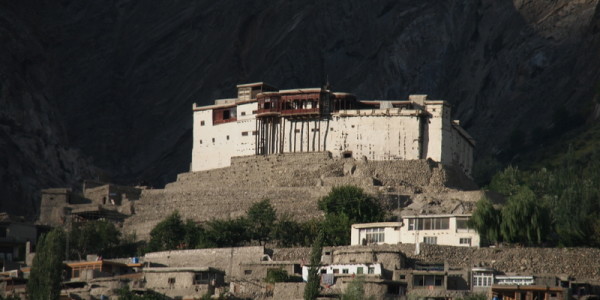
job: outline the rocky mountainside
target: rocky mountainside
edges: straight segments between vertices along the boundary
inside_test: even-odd
[[[187,171],[190,163],[192,103],[208,104],[215,98],[234,96],[236,83],[265,81],[281,88],[319,86],[328,78],[334,90],[352,92],[362,99],[404,99],[411,93],[427,93],[432,98],[449,100],[454,106],[454,116],[478,140],[478,156],[502,153],[513,131],[523,132],[527,140],[539,129],[552,126],[557,112],[586,112],[595,94],[600,75],[600,17],[598,0],[495,0],[407,1],[383,0],[375,4],[357,0],[339,2],[310,0],[294,1],[185,1],[153,2],[133,0],[94,1],[21,1],[0,1],[0,193],[0,209],[19,213],[35,211],[38,188],[73,184],[77,179],[101,176],[122,183],[148,182],[156,186],[174,180],[177,173]]]

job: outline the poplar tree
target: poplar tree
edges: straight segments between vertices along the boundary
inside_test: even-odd
[[[59,299],[60,295],[62,275],[63,271],[63,263],[65,252],[65,234],[63,230],[59,228],[55,228],[47,234],[43,235],[38,242],[35,256],[32,264],[31,271],[27,287],[28,299],[45,300],[54,300]]]
[[[323,232],[320,230],[312,246],[310,260],[310,265],[308,271],[308,277],[304,292],[304,300],[312,300],[316,299],[319,295],[320,289],[320,282],[319,269],[321,261],[322,250],[323,242]]]

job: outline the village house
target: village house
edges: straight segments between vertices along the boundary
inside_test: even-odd
[[[446,263],[427,263],[419,262],[415,264],[414,269],[403,269],[395,270],[394,275],[394,280],[401,282],[402,286],[405,286],[407,291],[406,295],[414,297],[420,297],[436,299],[451,299],[462,298],[470,292],[469,281],[469,271],[459,267],[453,267]]]
[[[381,264],[375,263],[368,263],[366,264],[335,264],[320,266],[319,265],[318,272],[321,278],[321,283],[324,285],[331,285],[335,284],[338,278],[347,277],[353,278],[360,275],[377,278],[381,278],[382,274],[382,269]],[[308,281],[308,274],[310,266],[302,266],[302,277],[304,281]]]
[[[124,219],[135,212],[133,203],[140,198],[141,188],[117,185],[108,183],[87,180],[82,183],[82,192],[76,192],[68,188],[54,188],[42,190],[40,215],[38,220],[38,224],[50,226],[63,226],[69,222],[83,222],[97,220],[106,220],[118,224],[122,223]]]
[[[471,215],[469,214],[453,215],[446,214],[444,215],[431,215],[403,216],[401,222],[386,222],[355,224],[351,225],[351,245],[390,244],[396,244],[405,243],[414,244],[421,243],[443,245],[469,247],[480,247],[480,236],[475,230],[468,228],[467,223]]]
[[[318,88],[278,90],[263,82],[238,85],[238,98],[215,100],[214,105],[202,106],[193,105],[194,116],[193,125],[193,144],[191,170],[193,172],[231,166],[231,157],[238,156],[329,151],[334,158],[364,158],[377,161],[430,159],[448,166],[454,166],[469,176],[472,170],[474,141],[461,127],[458,121],[451,120],[451,107],[445,100],[429,100],[426,95],[411,95],[408,100],[385,101],[381,100],[357,100],[353,94],[333,92],[326,87]]]
[[[0,213],[0,271],[3,270],[8,263],[18,260],[21,258],[24,260],[27,241],[30,245],[35,245],[37,238],[37,229],[35,225],[25,222],[23,218],[12,216],[6,213]]]
[[[214,294],[216,288],[224,285],[224,272],[215,268],[207,267],[152,267],[143,269],[145,283],[145,287],[170,297],[174,297],[199,298],[206,294]]]

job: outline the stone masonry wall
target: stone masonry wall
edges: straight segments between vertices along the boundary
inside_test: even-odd
[[[135,233],[139,239],[148,239],[150,231],[158,222],[177,209],[182,217],[201,222],[215,219],[232,218],[244,215],[251,205],[265,198],[269,199],[279,214],[288,213],[298,220],[305,220],[323,215],[316,206],[317,200],[328,193],[332,186],[350,184],[360,186],[367,192],[384,199],[396,197],[402,192],[411,195],[429,190],[437,192],[448,191],[449,182],[455,181],[456,176],[450,176],[452,169],[427,160],[372,162],[350,159],[332,159],[329,152],[283,154],[264,156],[233,157],[231,167],[198,172],[182,173],[175,182],[168,184],[165,189],[143,190],[139,200],[133,201],[135,214],[125,221],[124,228],[125,233]],[[467,180],[462,180],[466,183],[460,189],[472,189],[474,185]]]
[[[256,263],[260,262],[264,254],[264,248],[260,246],[252,247],[220,248],[168,251],[146,253],[144,257],[144,262],[153,265],[173,267],[186,267],[190,266],[207,267],[212,267],[224,271],[229,279],[239,277],[240,270],[239,265],[243,263]]]
[[[362,248],[367,252],[390,251],[394,250],[403,252],[408,258],[406,268],[412,268],[411,261],[436,262],[446,262],[452,266],[467,268],[477,266],[493,268],[506,273],[523,274],[542,274],[569,275],[579,280],[600,283],[600,249],[594,248],[543,248],[509,247],[485,248],[471,248],[420,244],[420,254],[415,254],[415,244],[400,244],[398,245],[381,245],[365,247],[348,246],[344,247],[335,247],[335,252],[351,250],[356,251]],[[389,262],[382,262],[386,269]]]

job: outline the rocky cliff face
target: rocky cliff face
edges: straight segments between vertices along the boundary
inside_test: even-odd
[[[188,170],[191,150],[191,103],[207,104],[217,97],[233,96],[235,83],[265,81],[281,88],[319,86],[328,78],[334,90],[351,92],[364,99],[404,99],[411,93],[427,93],[433,98],[449,100],[454,106],[454,115],[478,141],[478,155],[502,152],[512,131],[519,130],[530,136],[536,128],[551,126],[553,114],[562,106],[578,111],[591,100],[600,77],[598,0],[580,0],[380,1],[376,5],[356,0],[339,2],[310,0],[257,2],[221,1],[178,1],[160,4],[134,0],[93,1],[23,1],[0,2],[0,141],[1,209],[16,209],[23,198],[30,201],[38,188],[53,185],[66,185],[79,178],[93,175],[92,165],[101,168],[112,180],[128,183],[146,181],[158,185],[175,179],[175,174]]]

